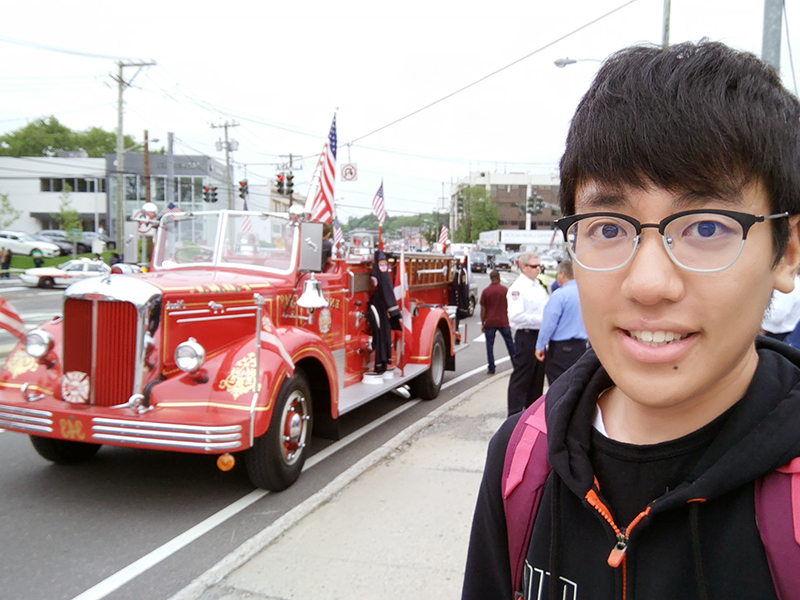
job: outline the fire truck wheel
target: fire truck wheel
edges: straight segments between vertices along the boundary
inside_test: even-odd
[[[249,478],[255,486],[273,491],[281,491],[287,488],[297,480],[303,467],[310,442],[313,420],[310,388],[305,374],[301,370],[296,370],[293,378],[285,380],[278,395],[269,426],[265,434],[256,439],[252,448],[246,452],[245,462]]]
[[[54,439],[30,435],[30,439],[32,444],[37,453],[44,458],[57,464],[76,464],[89,460],[97,453],[101,446],[100,444],[96,444]]]
[[[414,379],[414,390],[417,396],[423,400],[430,400],[435,399],[438,395],[443,381],[445,366],[445,352],[446,350],[444,338],[440,330],[437,329],[434,338],[431,354],[431,364],[429,369]]]
[[[473,316],[475,311],[476,305],[476,300],[474,296],[470,296],[469,301],[469,307],[468,314],[471,318]]]

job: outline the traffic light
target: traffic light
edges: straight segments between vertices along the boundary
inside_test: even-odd
[[[463,213],[464,207],[464,200],[463,196],[458,196],[457,201],[457,203],[458,211]]]
[[[283,195],[285,192],[284,183],[285,185],[285,174],[281,173],[277,175],[276,186],[277,193]]]
[[[217,194],[217,189],[216,187],[212,187],[209,192],[210,202],[214,203],[218,201]]]
[[[239,182],[240,189],[239,190],[239,197],[243,199],[246,199],[248,194],[248,184],[247,180],[243,180]]]
[[[206,202],[210,202],[210,187],[204,185],[203,190],[203,200]]]
[[[291,196],[293,192],[293,182],[294,176],[292,172],[289,172],[287,176],[286,177],[286,195]]]
[[[542,214],[542,213],[544,209],[544,201],[542,197],[538,195],[536,196],[535,213],[538,214]]]
[[[534,210],[534,199],[532,196],[527,199],[527,205],[526,212],[529,214],[533,214]]]

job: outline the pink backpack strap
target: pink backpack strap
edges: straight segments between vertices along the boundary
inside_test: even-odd
[[[542,396],[523,413],[514,429],[506,451],[502,482],[502,492],[506,522],[513,591],[521,590],[524,564],[536,514],[542,497],[543,487],[551,469],[547,459],[547,446],[544,396]]]
[[[786,465],[756,481],[755,488],[755,503],[757,524],[766,553],[778,600],[800,600],[800,456]]]

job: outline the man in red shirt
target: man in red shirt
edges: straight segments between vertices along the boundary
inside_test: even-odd
[[[481,328],[485,336],[488,365],[487,375],[495,375],[495,365],[493,349],[496,333],[499,332],[503,338],[510,357],[513,361],[514,351],[514,343],[509,325],[507,310],[507,288],[500,283],[500,276],[498,270],[491,270],[490,275],[491,284],[483,290],[480,298],[481,312]]]

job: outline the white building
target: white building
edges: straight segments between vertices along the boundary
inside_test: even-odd
[[[57,226],[57,220],[51,216],[59,214],[61,197],[68,184],[72,190],[70,197],[72,208],[78,212],[83,223],[83,230],[95,230],[95,224],[105,227],[107,210],[106,177],[106,162],[104,158],[70,157],[43,157],[0,157],[0,194],[7,195],[11,206],[23,214],[7,228],[32,233]]]

